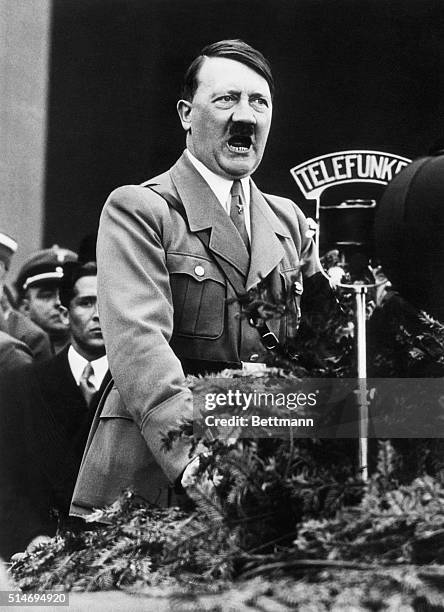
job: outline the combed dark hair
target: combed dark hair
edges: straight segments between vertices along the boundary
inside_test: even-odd
[[[275,87],[270,64],[261,53],[240,39],[233,39],[229,40],[224,40],[205,46],[202,50],[199,56],[195,58],[188,68],[184,76],[182,92],[182,98],[191,102],[198,87],[198,74],[205,58],[220,57],[234,60],[244,64],[256,72],[266,80],[269,86],[272,99],[274,95]]]
[[[71,300],[75,297],[74,286],[79,279],[86,276],[97,276],[97,266],[95,262],[80,263],[78,262],[69,262],[63,266],[63,278],[62,278],[59,290],[61,303],[65,308],[69,308]]]

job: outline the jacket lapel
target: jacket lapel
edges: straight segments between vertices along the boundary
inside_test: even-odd
[[[279,237],[289,238],[289,233],[276,216],[252,180],[251,182],[251,256],[250,257],[241,237],[202,176],[197,171],[184,153],[170,171],[171,180],[184,207],[191,232],[210,229],[211,233],[209,248],[237,269],[246,278],[246,290],[250,289],[274,270],[285,255]]]
[[[184,153],[170,171],[170,176],[185,209],[191,233],[207,229],[211,230],[209,248],[233,266],[246,278],[248,273],[249,261],[249,254],[238,232],[206,182],[192,164]]]
[[[288,229],[287,231],[268,205],[264,197],[253,182],[251,180],[251,206],[250,210],[251,222],[251,258],[250,267],[247,278],[246,289],[249,290],[261,280],[270,274],[277,266],[284,256],[284,251],[279,236],[285,237],[289,237]]]
[[[69,345],[46,362],[36,363],[35,370],[42,389],[42,393],[45,398],[46,402],[63,415],[71,411],[80,412],[84,412],[87,408],[86,403],[82,394],[74,379],[69,365],[68,356]]]

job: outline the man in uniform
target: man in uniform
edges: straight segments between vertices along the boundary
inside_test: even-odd
[[[47,333],[50,339],[53,353],[57,353],[69,343],[69,323],[62,313],[59,292],[59,287],[63,274],[63,264],[77,260],[77,254],[67,249],[61,248],[55,244],[51,248],[38,251],[32,254],[25,262],[19,272],[16,282],[16,287],[18,295],[18,305],[20,312],[26,316]]]
[[[271,123],[274,87],[270,66],[262,54],[241,40],[225,40],[205,47],[186,72],[182,99],[176,105],[186,137],[186,151],[169,171],[139,186],[124,186],[111,193],[102,213],[98,242],[98,284],[100,317],[114,384],[97,419],[83,461],[73,498],[72,513],[79,516],[114,500],[123,488],[131,487],[148,500],[167,503],[165,482],[186,485],[195,464],[184,441],[175,442],[167,452],[162,445],[162,437],[177,427],[184,417],[192,418],[192,396],[185,384],[185,373],[203,373],[260,361],[262,353],[287,337],[291,323],[286,319],[271,321],[266,331],[256,329],[242,316],[237,294],[255,288],[262,278],[278,293],[285,289],[297,307],[303,278],[323,277],[304,214],[290,199],[262,194],[250,178],[262,159]]]
[[[28,353],[37,360],[42,360],[50,357],[51,353],[50,341],[46,333],[37,325],[14,308],[9,290],[6,284],[6,278],[12,258],[18,247],[17,242],[9,235],[0,231],[0,330],[3,334],[1,343],[2,349],[1,354],[3,358],[0,363],[4,365],[0,370],[0,375],[16,363],[28,362]],[[7,355],[11,355],[11,362],[6,363]],[[28,347],[29,351],[23,350],[24,346]],[[8,340],[7,334],[12,338]]]

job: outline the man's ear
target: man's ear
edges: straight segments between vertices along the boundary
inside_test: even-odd
[[[23,298],[20,303],[18,307],[19,312],[26,316],[29,316],[30,310],[30,300],[27,298]]]
[[[182,124],[183,129],[187,132],[191,130],[192,103],[186,100],[181,99],[178,102],[176,107]]]
[[[69,312],[67,308],[65,306],[61,305],[59,307],[59,311],[61,315],[61,317],[63,321],[66,325],[70,324]]]

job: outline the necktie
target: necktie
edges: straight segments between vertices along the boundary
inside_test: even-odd
[[[91,400],[93,396],[96,392],[96,388],[90,379],[94,374],[94,370],[90,362],[88,362],[85,367],[80,378],[79,383],[79,387],[83,395],[88,406],[90,405]]]
[[[230,217],[237,229],[248,251],[250,250],[250,243],[246,227],[245,221],[244,204],[242,187],[240,179],[235,179],[231,189],[231,194]]]

